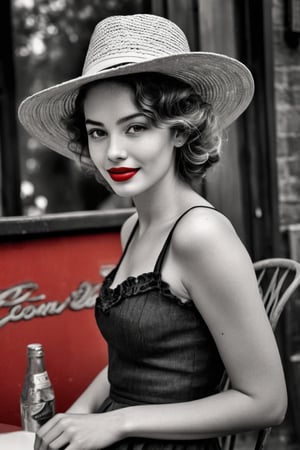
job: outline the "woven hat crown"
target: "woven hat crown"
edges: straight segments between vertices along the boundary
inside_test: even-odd
[[[91,38],[83,69],[83,75],[90,75],[115,66],[128,63],[137,63],[155,58],[163,57],[181,53],[188,53],[190,50],[185,34],[177,25],[165,18],[157,16],[145,14],[136,14],[129,16],[112,16],[103,20],[96,26]]]

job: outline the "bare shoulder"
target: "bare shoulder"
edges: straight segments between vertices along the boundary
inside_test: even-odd
[[[121,230],[121,237],[122,247],[124,248],[135,225],[138,219],[138,216],[136,212],[126,219],[126,220],[123,224]]]
[[[203,247],[206,248],[210,246],[218,245],[218,242],[222,243],[226,239],[240,240],[239,239],[235,230],[228,218],[218,211],[212,208],[195,208],[184,216],[180,221],[175,229],[173,243],[181,251],[197,248],[197,251]]]
[[[217,210],[206,208],[195,208],[183,217],[176,227],[172,241],[172,249],[177,260],[187,268],[191,264],[195,265],[199,268],[207,269],[207,270],[230,264],[231,267],[237,266],[244,263],[248,268],[252,263],[248,253],[244,245],[241,241],[229,219]]]

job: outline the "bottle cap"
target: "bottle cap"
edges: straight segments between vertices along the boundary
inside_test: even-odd
[[[43,356],[44,354],[44,352],[42,344],[38,343],[33,343],[28,345],[27,346],[27,352],[28,356]]]

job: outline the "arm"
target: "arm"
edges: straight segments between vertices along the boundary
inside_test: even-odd
[[[86,389],[80,396],[71,406],[66,412],[69,413],[75,413],[86,414],[95,412],[107,397],[109,393],[110,386],[107,375],[107,367],[105,367],[95,378]]]
[[[185,219],[176,230],[170,251],[170,257],[177,261],[178,270],[189,297],[193,299],[196,305],[206,322],[214,338],[232,383],[232,389],[207,398],[181,404],[141,406],[128,408],[119,412],[123,415],[125,436],[140,436],[156,438],[170,438],[174,439],[203,438],[275,425],[281,422],[285,416],[287,398],[284,377],[277,345],[258,291],[256,278],[251,260],[227,219],[215,212],[202,213],[199,221],[199,212],[194,212]]]

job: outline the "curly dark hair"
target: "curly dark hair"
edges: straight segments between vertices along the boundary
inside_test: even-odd
[[[207,169],[220,160],[221,133],[216,117],[210,105],[204,102],[199,94],[189,85],[182,81],[166,75],[155,73],[143,73],[130,75],[108,79],[128,86],[134,91],[137,108],[150,119],[154,126],[161,127],[167,126],[182,133],[185,138],[185,142],[180,148],[176,148],[175,163],[177,172],[181,179],[192,185],[204,176]],[[81,88],[75,101],[75,107],[69,116],[63,118],[62,122],[70,136],[70,149],[76,152],[89,157],[88,143],[83,106],[84,100],[90,87],[102,81],[97,81],[86,85]],[[102,182],[97,170],[95,166],[95,174],[98,181]]]

